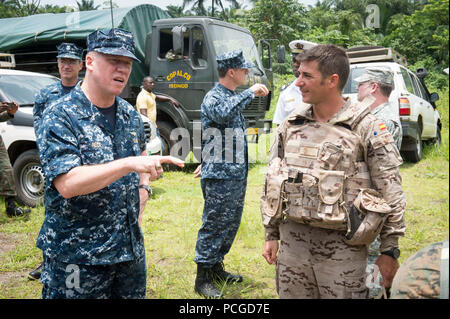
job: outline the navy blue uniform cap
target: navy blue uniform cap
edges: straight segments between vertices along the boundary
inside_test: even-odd
[[[253,63],[248,61],[245,61],[242,50],[235,50],[233,51],[227,52],[217,56],[216,59],[218,66],[219,69],[249,69],[255,66],[254,65]]]
[[[72,43],[62,43],[57,46],[57,51],[58,53],[57,58],[66,58],[82,60],[83,49],[77,46],[76,44]]]
[[[132,33],[128,31],[121,29],[115,28],[107,30],[97,30],[88,35],[87,40],[87,48],[88,52],[93,51],[99,52],[105,54],[112,55],[129,57],[139,62],[141,61],[135,56],[135,44]]]

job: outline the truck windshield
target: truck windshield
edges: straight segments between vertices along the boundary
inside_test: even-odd
[[[250,61],[256,65],[259,70],[263,69],[255,42],[250,34],[237,30],[219,25],[211,25],[209,30],[211,35],[214,47],[217,55],[234,50],[242,49],[245,60]]]
[[[42,88],[59,80],[57,78],[40,76],[20,75],[0,75],[0,94],[4,96],[8,101],[16,101],[19,105],[28,104],[33,105],[35,100],[35,96]]]

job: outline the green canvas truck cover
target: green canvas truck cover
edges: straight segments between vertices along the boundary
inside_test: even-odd
[[[113,20],[111,17],[111,11],[108,9],[54,14],[50,13],[44,14],[40,14],[24,17],[0,19],[0,52],[14,53],[15,50],[30,47],[36,48],[40,44],[45,44],[54,43],[56,51],[56,45],[62,42],[68,42],[75,40],[85,40],[88,34],[99,29],[108,29],[112,27],[112,20],[115,27],[124,29],[133,32],[136,44],[136,55],[142,63],[133,62],[133,71],[128,82],[133,86],[140,86],[143,77],[149,72],[145,68],[145,42],[147,33],[151,32],[151,26],[155,20],[160,19],[170,18],[169,14],[160,8],[149,4],[144,4],[133,7],[113,9]]]

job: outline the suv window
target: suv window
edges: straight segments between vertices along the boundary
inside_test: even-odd
[[[356,68],[351,68],[350,70],[350,74],[346,84],[343,90],[343,94],[357,93],[356,87],[357,89],[358,84],[353,80],[363,74],[363,73],[365,69],[366,68],[360,67]]]
[[[428,95],[425,90],[422,84],[419,79],[415,76],[413,76],[420,95],[424,100],[428,100]]]
[[[403,68],[401,68],[401,72],[407,91],[410,93],[417,95],[414,88],[409,74],[407,70]]]
[[[20,75],[0,75],[0,95],[4,95],[7,100],[11,101],[15,101],[21,105],[33,105],[35,100],[35,95],[44,87],[57,81],[57,78],[40,76]]]

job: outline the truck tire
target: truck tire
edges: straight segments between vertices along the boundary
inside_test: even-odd
[[[441,129],[439,125],[437,125],[436,138],[435,137],[434,142],[435,148],[439,148],[441,144],[442,140],[441,133]]]
[[[45,182],[44,173],[40,161],[38,152],[35,148],[30,150],[26,151],[19,156],[14,163],[13,168],[17,196],[16,200],[22,205],[33,207],[43,202],[43,198],[45,186]]]
[[[415,145],[414,143],[413,150],[411,151],[406,151],[403,153],[406,161],[410,162],[415,163],[419,162],[422,158],[423,144],[421,136],[422,132],[421,127],[419,126],[417,131],[416,132]]]
[[[161,141],[163,145],[163,150],[164,150],[162,155],[170,155],[170,150],[172,146],[177,142],[175,141],[171,141],[170,139],[170,135],[173,129],[175,129],[175,126],[170,123],[165,121],[160,121],[162,122],[157,122],[157,126],[159,130],[161,138]]]

